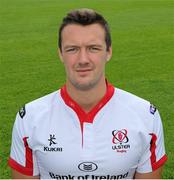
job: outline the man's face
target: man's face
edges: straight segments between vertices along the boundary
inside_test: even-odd
[[[67,76],[67,82],[72,84],[76,88],[82,90],[86,90],[90,89],[96,85],[104,79],[105,79],[105,66],[106,62],[110,59],[112,52],[111,48],[109,48],[109,51],[106,50],[105,35],[104,29],[98,24],[93,24],[84,26],[73,24],[65,26],[62,32],[62,51],[59,50],[59,54],[61,59],[64,64]]]

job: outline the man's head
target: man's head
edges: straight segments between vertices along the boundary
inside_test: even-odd
[[[66,17],[64,17],[61,25],[59,29],[59,34],[58,45],[61,52],[62,48],[62,32],[64,28],[68,25],[72,24],[76,24],[84,26],[93,24],[97,24],[101,25],[105,32],[105,39],[107,50],[109,50],[109,48],[111,45],[111,37],[109,27],[107,22],[102,15],[98,14],[98,13],[91,9],[90,9],[82,8],[84,9],[79,9],[69,12]]]
[[[97,85],[105,83],[105,66],[107,61],[111,58],[112,54],[110,35],[107,23],[101,15],[99,15],[92,10],[80,9],[82,10],[77,10],[70,13],[68,15],[64,20],[62,25],[60,29],[59,42],[59,55],[61,60],[64,64],[65,69],[67,77],[67,85],[75,88],[81,90],[88,90],[93,88],[98,86]]]

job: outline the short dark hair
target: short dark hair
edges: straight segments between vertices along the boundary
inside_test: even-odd
[[[107,50],[108,52],[110,45],[111,47],[111,37],[109,27],[107,22],[104,18],[103,16],[91,9],[82,8],[84,9],[80,9],[74,10],[70,12],[64,17],[61,26],[60,24],[59,32],[58,45],[60,49],[60,51],[62,51],[61,47],[62,43],[62,31],[64,28],[66,26],[70,24],[75,24],[84,25],[82,26],[94,24],[96,23],[99,24],[104,28],[105,34],[105,39]]]

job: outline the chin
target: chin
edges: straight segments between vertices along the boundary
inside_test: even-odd
[[[95,87],[97,83],[95,81],[89,80],[91,81],[81,82],[77,82],[74,84],[73,84],[75,88],[82,91],[86,91],[91,89]]]
[[[99,80],[99,79],[91,77],[87,76],[89,77],[78,78],[74,79],[70,78],[72,79],[69,79],[71,83],[76,89],[86,91],[84,90],[89,90],[96,86],[98,84]]]
[[[75,88],[79,90],[86,91],[91,89],[95,86],[90,82],[84,82],[86,83],[82,82],[84,83],[80,82],[75,82],[77,83],[73,84]]]

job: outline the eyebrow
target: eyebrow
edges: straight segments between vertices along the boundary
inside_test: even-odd
[[[76,45],[68,45],[63,48],[65,49],[76,47],[80,47]]]
[[[98,44],[91,44],[87,45],[87,47],[94,46],[100,48],[104,47],[103,46]],[[68,45],[63,48],[65,49],[77,47],[81,47],[77,45]]]
[[[100,48],[104,47],[102,45],[94,44],[89,44],[91,45],[87,45],[87,47],[92,46],[99,47]]]

